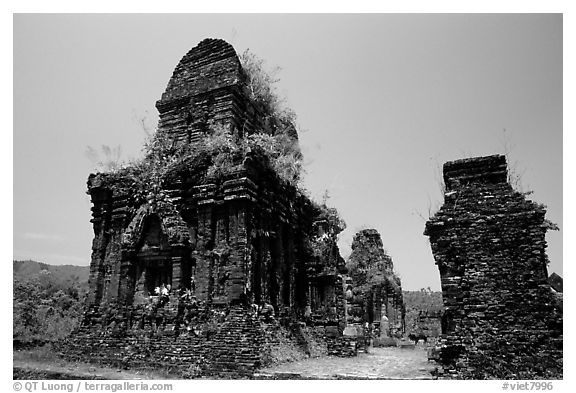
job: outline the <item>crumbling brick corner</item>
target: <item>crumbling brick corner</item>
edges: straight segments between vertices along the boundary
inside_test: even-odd
[[[441,375],[445,378],[472,379],[551,379],[562,378],[563,348],[562,309],[548,281],[545,233],[551,226],[545,218],[545,206],[526,200],[524,194],[514,190],[507,180],[508,176],[506,158],[500,155],[460,160],[446,163],[443,169],[446,190],[444,205],[426,224],[425,234],[429,237],[434,257],[440,272],[445,313],[442,325]]]

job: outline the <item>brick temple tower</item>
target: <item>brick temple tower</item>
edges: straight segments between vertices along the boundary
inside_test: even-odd
[[[326,238],[320,228],[325,226],[327,209],[312,202],[291,183],[281,179],[264,154],[257,149],[246,151],[229,164],[224,174],[210,175],[205,165],[212,157],[190,154],[194,159],[181,160],[163,170],[156,178],[135,176],[142,168],[129,167],[115,173],[91,174],[87,182],[92,204],[93,241],[86,315],[82,331],[76,335],[75,342],[104,362],[118,361],[107,349],[116,348],[118,353],[132,353],[135,359],[143,358],[185,368],[197,363],[201,373],[248,374],[265,362],[275,339],[267,335],[265,326],[255,316],[249,305],[266,303],[273,307],[277,320],[283,319],[286,327],[306,315],[316,319],[315,326],[338,323],[342,318],[343,285],[338,270],[343,263],[334,236]],[[217,129],[224,129],[231,139],[239,140],[266,129],[271,133],[270,117],[248,89],[247,76],[233,47],[222,40],[206,39],[186,54],[178,64],[161,98],[156,104],[159,114],[158,136],[172,148],[201,149],[207,137]],[[169,299],[158,302],[156,288],[171,289]],[[296,129],[287,127],[286,136],[297,142]],[[149,351],[152,345],[171,355],[160,355]],[[118,335],[126,339],[112,339]]]
[[[278,307],[305,307],[307,288],[297,286],[307,278],[297,281],[295,277],[305,274],[306,251],[303,244],[305,237],[310,235],[314,218],[318,213],[311,202],[293,187],[278,180],[272,170],[258,156],[248,156],[233,173],[222,179],[200,179],[193,166],[176,173],[161,184],[163,198],[154,197],[146,201],[136,201],[127,179],[113,179],[106,174],[90,175],[88,186],[93,205],[94,243],[91,266],[89,306],[113,302],[121,306],[130,305],[141,295],[151,294],[154,287],[164,283],[176,287],[193,288],[197,298],[211,303],[230,304],[250,295],[255,302],[266,301]],[[263,120],[259,106],[248,98],[245,85],[246,77],[233,47],[221,40],[207,39],[184,56],[176,68],[161,99],[156,104],[160,116],[158,132],[166,135],[177,144],[199,143],[214,125],[225,127],[238,137],[244,137],[257,130]]]

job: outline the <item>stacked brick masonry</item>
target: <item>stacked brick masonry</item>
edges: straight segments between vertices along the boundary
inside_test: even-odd
[[[191,322],[192,330],[174,330],[174,325],[168,322],[166,326],[153,324],[142,327],[136,322],[128,329],[123,329],[116,324],[109,324],[105,321],[93,320],[94,326],[85,326],[70,339],[63,354],[68,360],[81,361],[88,359],[94,363],[129,369],[160,369],[185,378],[209,377],[228,378],[251,378],[259,368],[270,364],[328,355],[355,356],[357,351],[355,338],[333,336],[325,326],[298,326],[299,340],[294,329],[276,321],[265,321],[252,310],[239,307],[217,310],[213,308]],[[175,312],[168,310],[163,315],[170,321],[169,314]]]
[[[225,377],[247,376],[263,362],[272,361],[275,338],[243,305],[267,302],[296,320],[306,306],[309,280],[305,264],[311,257],[308,245],[314,235],[312,222],[318,213],[312,203],[293,187],[281,182],[270,168],[266,158],[251,152],[236,169],[224,178],[208,179],[199,176],[198,168],[185,167],[170,175],[163,184],[162,197],[142,202],[136,200],[130,181],[105,174],[91,175],[87,183],[93,206],[94,239],[89,286],[88,310],[83,329],[72,338],[69,356],[80,356],[76,348],[90,348],[89,358],[97,362],[122,364],[134,367],[172,367],[189,376],[216,374]],[[221,40],[205,40],[184,57],[176,69],[157,107],[160,113],[159,131],[182,143],[188,143],[201,138],[209,126],[219,123],[237,131],[240,137],[257,127],[260,115],[256,106],[247,98],[243,81],[245,77],[233,48]],[[309,335],[302,330],[296,335],[284,326],[276,330],[294,341],[302,354],[328,350],[328,328],[315,326]],[[194,329],[187,331],[182,323],[179,300],[179,289],[190,289],[204,314],[193,320]],[[151,308],[149,296],[160,283],[171,284],[173,291],[169,303]],[[341,300],[343,290],[337,288],[333,295]]]
[[[447,188],[444,205],[427,224],[426,233],[430,238],[433,253],[440,272],[445,309],[442,359],[444,375],[451,378],[505,378],[522,379],[562,377],[562,311],[547,281],[545,207],[526,200],[522,194],[514,191],[506,180],[506,162],[502,155],[447,163],[443,169]]]
[[[170,134],[173,139],[185,143],[198,141],[208,130],[209,125],[219,124],[231,126],[241,136],[252,133],[261,126],[261,108],[246,98],[245,83],[246,78],[238,58],[232,46],[221,40],[206,39],[184,56],[177,66],[161,99],[156,104],[160,117],[158,132]]]
[[[392,259],[386,253],[379,233],[373,229],[365,229],[355,235],[352,245],[352,252],[348,261],[348,265],[353,284],[351,289],[356,295],[349,302],[349,323],[357,323],[366,321],[373,323],[375,327],[379,329],[381,320],[384,315],[388,320],[388,329],[387,336],[399,336],[405,332],[405,310],[400,279],[394,274]]]
[[[146,326],[142,329],[137,325],[130,329],[118,329],[99,326],[97,334],[93,326],[88,326],[74,336],[63,356],[73,360],[84,360],[88,358],[91,362],[126,368],[149,369],[163,369],[190,378],[201,376],[215,376],[227,378],[246,378],[251,376],[255,369],[262,364],[263,347],[266,343],[265,332],[256,315],[249,310],[238,307],[218,311],[210,310],[207,317],[193,321],[193,330],[177,332],[169,322],[166,326]]]
[[[300,282],[307,282],[303,262],[306,258],[303,233],[306,227],[311,227],[311,222],[299,217],[312,217],[311,205],[289,190],[270,190],[272,182],[268,179],[261,179],[256,183],[245,177],[227,180],[219,186],[215,184],[191,187],[184,184],[182,190],[191,190],[191,195],[179,190],[183,216],[187,221],[186,232],[173,237],[172,260],[179,258],[173,251],[179,249],[179,242],[186,240],[193,251],[195,282],[194,293],[201,302],[215,306],[240,302],[248,287],[252,293],[252,301],[265,300],[277,306],[297,310],[306,304],[305,288],[298,288],[295,276],[304,275]],[[114,192],[103,192],[99,183],[94,182],[93,195],[105,194],[107,199],[95,199],[94,222],[98,228],[93,255],[95,271],[107,271],[109,277],[123,284],[114,289],[96,273],[91,276],[92,293],[99,292],[107,296],[91,297],[92,307],[86,319],[107,320],[102,324],[104,332],[112,319],[117,326],[128,325],[130,320],[140,320],[145,313],[144,305],[132,304],[130,293],[135,284],[135,277],[130,276],[138,262],[136,249],[122,251],[120,239],[131,238],[122,228],[137,228],[145,224],[127,225],[135,217],[145,220],[147,216],[136,213],[124,216],[114,231],[112,216],[120,216],[113,208],[123,213],[145,211],[151,215],[170,216],[159,211],[167,207],[160,202],[157,208],[115,205],[110,200],[128,201],[128,198],[116,197]],[[170,328],[176,325],[177,299],[173,299],[160,312]],[[163,220],[163,233],[182,232],[181,220]],[[172,283],[175,289],[177,281],[186,282],[184,271],[187,261],[175,264],[183,267],[178,272],[173,266]],[[334,293],[336,304],[343,303],[344,296],[342,277],[338,275]],[[343,315],[334,322],[344,325],[343,304],[336,310]],[[340,344],[330,338],[335,343],[330,353],[338,353]],[[125,264],[120,274],[118,269],[107,269],[108,265],[116,266]],[[342,351],[349,355],[349,346],[344,345]],[[247,352],[246,357],[251,363],[254,359]],[[93,330],[93,335],[98,336],[98,329]],[[273,194],[283,196],[272,199]],[[111,355],[104,350],[104,357]],[[113,237],[106,233],[117,233]],[[235,358],[233,364],[240,364]],[[184,253],[180,258],[187,259]]]

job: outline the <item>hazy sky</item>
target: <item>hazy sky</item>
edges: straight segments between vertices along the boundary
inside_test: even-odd
[[[301,146],[306,160],[304,185],[318,201],[327,188],[330,196],[328,204],[337,208],[349,226],[340,239],[341,252],[346,258],[354,232],[369,226],[378,230],[406,289],[440,288],[438,271],[423,231],[427,215],[441,204],[440,169],[444,161],[505,152],[506,144],[525,188],[535,192],[528,198],[548,205],[548,218],[560,226],[561,231],[548,233],[550,272],[562,273],[562,16],[558,14],[490,15],[471,14],[245,15],[21,15],[14,16],[14,191],[14,259],[33,259],[47,263],[89,265],[92,234],[89,197],[85,194],[87,177],[94,165],[85,156],[86,146],[121,145],[124,159],[138,156],[145,138],[139,120],[144,117],[152,128],[158,119],[155,106],[180,58],[205,37],[222,38],[231,43],[239,54],[248,48],[273,66],[282,67],[280,90],[299,117]]]

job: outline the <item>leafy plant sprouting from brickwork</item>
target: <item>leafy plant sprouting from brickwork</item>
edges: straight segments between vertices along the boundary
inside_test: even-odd
[[[318,217],[319,220],[326,220],[328,224],[328,233],[326,234],[336,240],[337,235],[346,229],[346,223],[340,215],[337,209],[328,207],[325,203],[321,205],[320,204],[319,208],[321,212]]]
[[[280,178],[292,184],[299,184],[302,170],[302,155],[299,147],[296,126],[296,113],[286,105],[284,99],[280,98],[276,85],[280,80],[278,76],[280,68],[276,67],[269,71],[265,67],[265,62],[247,49],[239,58],[246,75],[246,89],[251,100],[260,108],[263,118],[263,128],[248,137],[248,144],[252,147],[260,147],[269,158],[274,169]]]
[[[392,288],[396,291],[400,291],[401,282],[399,275],[392,270],[392,259],[383,247],[381,241],[374,242],[368,239],[364,233],[376,232],[370,229],[365,229],[357,234],[354,238],[351,254],[347,262],[347,266],[350,276],[354,279],[355,285],[355,290],[360,293],[363,297],[370,297],[373,289],[377,286],[385,284]]]
[[[328,207],[325,200],[322,204],[314,204],[317,210],[317,214],[314,219],[321,225],[324,223],[325,232],[320,236],[312,236],[305,239],[305,246],[310,255],[318,261],[335,261],[338,268],[342,267],[346,264],[340,256],[337,245],[338,235],[346,228],[346,224],[340,215],[337,209]]]
[[[350,275],[355,278],[355,282],[357,281],[356,289],[357,289],[362,293],[369,293],[374,286],[380,285],[385,283],[396,290],[400,290],[400,279],[397,273],[390,271],[386,271],[380,266],[376,265],[365,267],[364,269],[360,269],[355,265],[350,265],[349,263],[348,267]]]
[[[281,80],[278,76],[281,69],[277,66],[271,70],[266,69],[264,60],[259,58],[248,49],[240,57],[241,63],[246,75],[246,89],[251,100],[259,106],[263,113],[264,117],[264,132],[270,134],[275,135],[288,132],[293,132],[296,116],[295,112],[285,105],[285,100],[281,98],[277,90],[276,84]]]
[[[91,146],[87,146],[85,153],[86,157],[90,160],[98,171],[110,172],[119,170],[122,166],[121,155],[121,146],[111,147],[107,145],[102,145],[100,150],[97,149]]]
[[[282,133],[281,134],[271,135],[263,133],[256,133],[247,137],[245,141],[247,149],[259,149],[268,157],[273,168],[277,175],[283,180],[293,185],[298,185],[301,179],[302,169],[302,155],[298,146],[297,140],[291,138],[287,135]]]
[[[297,187],[301,179],[302,167],[302,155],[299,148],[295,124],[296,117],[293,111],[283,106],[283,100],[279,98],[274,84],[279,80],[275,75],[278,69],[268,73],[263,66],[264,62],[249,52],[242,54],[242,62],[246,76],[246,88],[249,98],[259,107],[263,117],[263,128],[254,133],[242,138],[227,126],[213,123],[208,125],[208,132],[199,142],[185,144],[177,143],[166,133],[158,131],[150,136],[144,147],[144,158],[122,165],[114,160],[114,165],[102,166],[98,169],[104,169],[111,180],[129,179],[134,187],[133,194],[137,200],[141,201],[165,197],[162,191],[163,180],[182,169],[192,170],[197,173],[203,173],[204,177],[214,179],[222,178],[237,169],[249,152],[259,152],[268,159],[269,164],[279,178],[285,182]],[[95,151],[89,148],[90,154]]]

